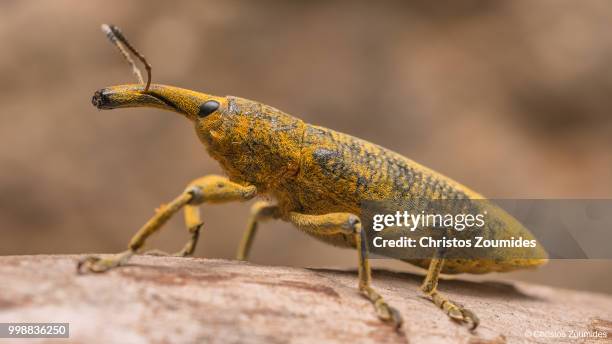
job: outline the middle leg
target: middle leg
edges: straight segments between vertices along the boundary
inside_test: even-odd
[[[251,209],[249,220],[237,253],[237,260],[245,260],[248,258],[252,244],[258,228],[258,224],[266,220],[278,218],[279,214],[278,215],[279,208],[277,206],[265,201],[261,201],[254,203]]]
[[[435,256],[431,259],[427,275],[420,289],[428,296],[429,296],[434,304],[439,307],[453,320],[466,323],[471,323],[471,329],[474,330],[479,324],[479,319],[473,312],[454,302],[453,302],[438,292],[437,287],[440,273],[442,269],[445,260],[438,251]]]
[[[390,323],[396,328],[400,328],[403,321],[399,312],[394,308],[388,305],[381,295],[371,287],[371,270],[368,257],[367,239],[365,232],[362,228],[360,219],[356,215],[349,213],[331,213],[323,215],[307,215],[295,212],[291,212],[289,216],[289,221],[304,231],[321,236],[343,234],[353,237],[358,254],[358,263],[359,289],[363,295],[371,301],[374,306],[379,318],[386,322]]]

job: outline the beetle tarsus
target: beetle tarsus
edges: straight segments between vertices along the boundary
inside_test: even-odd
[[[89,273],[87,272],[97,273],[101,273],[106,272],[112,269],[126,264],[129,259],[134,255],[134,251],[128,250],[123,252],[116,254],[109,258],[105,258],[98,256],[86,256],[80,259],[77,264],[77,272],[80,274]]]

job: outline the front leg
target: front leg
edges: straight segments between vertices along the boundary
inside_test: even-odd
[[[367,297],[374,306],[379,318],[386,322],[390,323],[398,330],[401,326],[403,321],[399,312],[394,308],[388,305],[381,295],[371,287],[371,269],[369,264],[367,243],[365,231],[362,228],[360,219],[355,215],[348,213],[331,213],[323,215],[307,215],[294,212],[290,212],[288,220],[304,231],[323,236],[330,235],[344,234],[348,236],[353,236],[358,254],[358,263],[359,289],[364,296]]]
[[[185,246],[183,250],[187,254],[191,254],[195,248],[202,223],[199,217],[197,206],[203,203],[221,203],[235,201],[244,201],[252,199],[256,194],[257,189],[253,186],[244,186],[230,181],[225,177],[210,175],[195,180],[189,184],[185,191],[169,203],[160,207],[152,218],[144,224],[132,238],[127,250],[106,259],[95,256],[88,256],[78,261],[77,269],[80,273],[83,268],[91,272],[103,272],[115,267],[126,264],[132,255],[142,248],[147,238],[161,228],[176,212],[185,207],[185,218],[188,229],[192,235],[190,240]]]

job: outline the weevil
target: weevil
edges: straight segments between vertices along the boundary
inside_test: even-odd
[[[327,243],[356,250],[358,267],[358,290],[372,303],[379,318],[399,329],[403,317],[371,286],[371,272],[366,232],[362,226],[362,202],[374,200],[391,200],[408,201],[417,197],[483,199],[481,195],[451,179],[390,150],[358,138],[323,127],[310,124],[268,105],[234,96],[217,96],[176,87],[150,83],[150,67],[142,55],[136,52],[115,27],[105,26],[104,30],[125,55],[127,46],[147,66],[148,78],[147,83],[119,85],[103,88],[95,92],[91,103],[100,110],[134,107],[151,107],[175,112],[193,123],[196,134],[210,156],[219,163],[226,176],[210,175],[193,180],[180,195],[157,210],[155,214],[131,239],[127,250],[108,258],[89,256],[79,260],[78,271],[102,272],[127,263],[130,257],[141,251],[147,238],[162,227],[174,214],[183,209],[186,226],[191,236],[178,256],[193,255],[202,225],[198,206],[204,204],[243,201],[266,195],[268,200],[261,200],[253,204],[247,226],[237,253],[237,260],[247,260],[259,223],[274,219],[288,222],[308,234]],[[506,259],[503,250],[495,251],[494,257],[473,260],[445,258],[443,254],[435,253],[430,259],[406,259],[410,263],[428,270],[421,287],[422,292],[452,319],[470,325],[473,330],[479,325],[479,319],[473,312],[442,295],[437,289],[440,273],[476,273],[499,272],[535,267],[547,262],[545,250],[539,247],[533,248],[533,259]],[[531,233],[505,212],[496,209],[492,214],[496,223],[507,226],[507,230],[531,239]]]

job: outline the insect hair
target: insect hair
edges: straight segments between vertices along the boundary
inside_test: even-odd
[[[136,76],[140,83],[145,84],[141,72],[131,57],[129,52],[132,52],[143,64],[147,72],[147,80],[144,92],[147,92],[150,86],[151,80],[151,72],[152,68],[143,55],[136,50],[128,41],[117,26],[113,25],[103,24],[101,26],[102,31],[106,34],[107,38],[116,46],[124,58],[131,66],[133,74]]]

